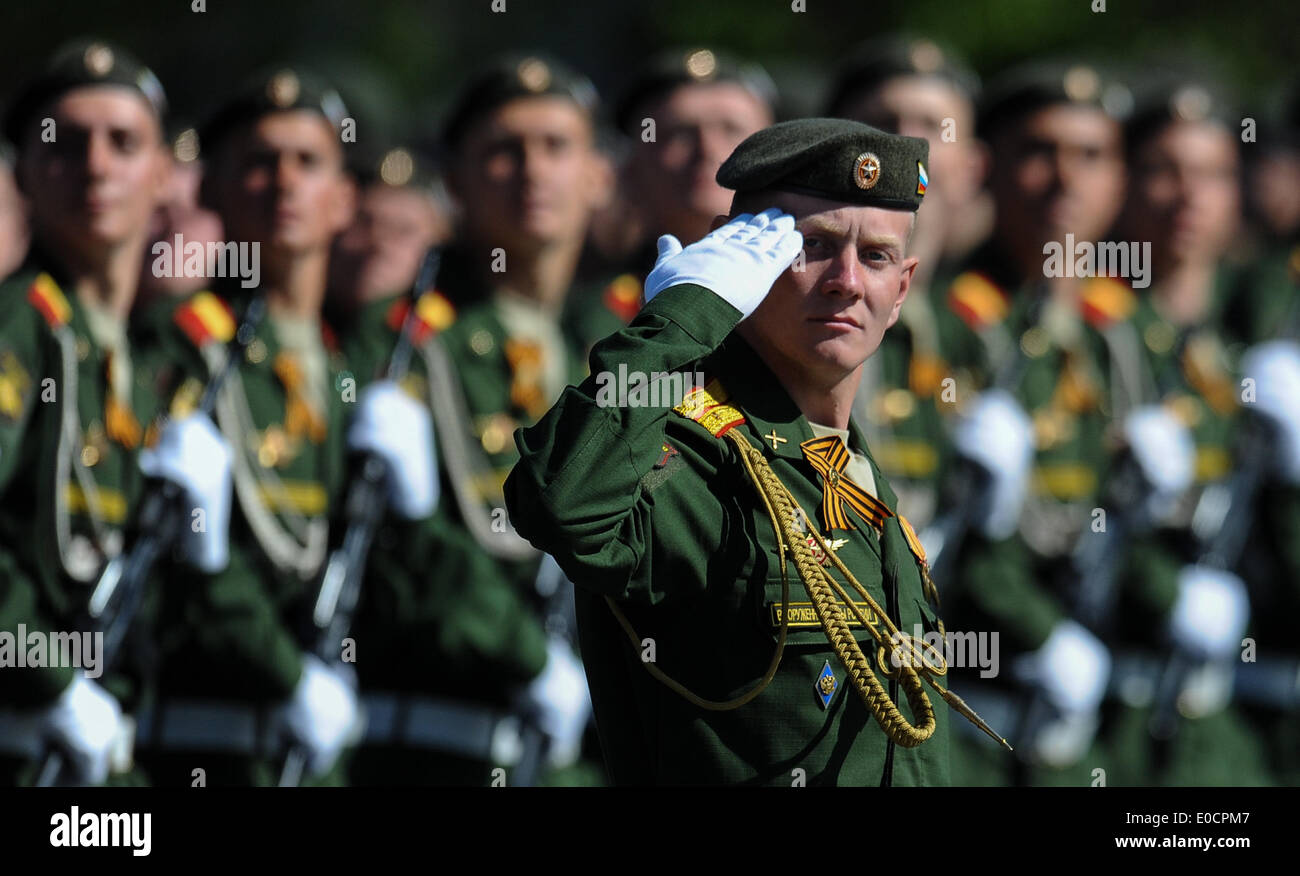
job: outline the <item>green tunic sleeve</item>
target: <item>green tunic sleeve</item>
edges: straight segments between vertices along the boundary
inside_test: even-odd
[[[521,535],[554,556],[575,584],[623,599],[637,593],[655,603],[663,594],[652,592],[647,547],[652,540],[653,487],[644,479],[664,454],[665,425],[673,414],[670,406],[613,405],[600,385],[622,367],[628,373],[679,372],[716,349],[740,320],[740,313],[709,290],[688,284],[667,289],[647,304],[630,326],[597,344],[590,357],[590,376],[580,386],[567,388],[557,404],[532,428],[515,432],[521,458],[505,484],[511,520]],[[660,540],[679,541],[694,554],[719,539],[721,534],[683,516],[678,533],[659,533]]]

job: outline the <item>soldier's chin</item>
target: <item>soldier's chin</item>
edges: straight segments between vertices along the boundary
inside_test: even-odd
[[[92,248],[111,248],[128,242],[130,235],[122,222],[113,216],[101,215],[87,218],[76,224],[75,228],[69,229],[72,236],[86,246]]]
[[[818,339],[808,348],[811,356],[828,369],[848,373],[859,367],[874,352],[874,348],[869,349],[861,333]]]

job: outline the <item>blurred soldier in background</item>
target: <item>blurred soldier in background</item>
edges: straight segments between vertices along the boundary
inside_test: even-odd
[[[1300,80],[1294,80],[1285,90],[1279,111],[1261,121],[1251,159],[1246,166],[1246,180],[1247,214],[1255,223],[1263,250],[1289,249],[1300,241]]]
[[[313,782],[339,782],[338,756],[357,728],[355,694],[343,668],[308,653],[299,631],[312,603],[344,482],[344,416],[356,399],[348,443],[355,446],[358,433],[387,443],[368,445],[396,468],[413,454],[432,454],[431,447],[406,447],[417,437],[403,429],[378,429],[377,422],[403,422],[400,401],[389,396],[375,404],[338,376],[344,366],[320,317],[332,239],[351,222],[356,192],[345,171],[340,129],[348,114],[336,92],[304,72],[286,68],[256,80],[222,107],[200,134],[209,164],[203,186],[204,201],[219,213],[231,241],[260,248],[260,276],[229,276],[177,307],[169,352],[192,376],[171,401],[173,417],[194,404],[200,387],[224,364],[229,339],[255,295],[266,302],[266,314],[217,399],[216,420],[233,447],[235,495],[229,561],[223,569],[163,590],[158,644],[160,652],[159,703],[149,729],[147,758],[154,780],[163,785],[192,784],[203,769],[205,784],[270,784],[278,781],[277,769],[287,738],[306,750]]]
[[[28,224],[28,208],[13,172],[14,157],[12,147],[0,140],[0,280],[5,279],[21,265],[25,257],[30,239]]]
[[[874,455],[899,497],[900,509],[915,526],[924,527],[933,517],[947,450],[937,397],[948,369],[941,356],[936,309],[953,276],[953,260],[963,256],[986,232],[991,219],[991,201],[980,195],[987,156],[974,131],[978,77],[930,40],[890,37],[865,43],[840,67],[825,114],[857,120],[889,132],[926,138],[930,145],[930,165],[926,167],[925,199],[917,214],[917,226],[909,242],[909,253],[920,261],[897,324],[887,332],[878,352],[867,361],[855,403],[854,418],[863,428]]]
[[[410,289],[427,248],[447,242],[452,230],[452,212],[441,179],[433,173],[428,159],[405,147],[395,147],[384,152],[364,174],[358,174],[359,195],[357,213],[351,225],[335,240],[330,262],[330,309],[340,312],[339,325],[353,315],[350,311],[384,300],[391,306]]]
[[[1260,125],[1258,142],[1246,152],[1253,159],[1248,166],[1247,198],[1259,230],[1259,247],[1240,286],[1240,293],[1228,308],[1227,319],[1234,333],[1243,341],[1251,342],[1284,334],[1294,336],[1300,332],[1300,296],[1295,290],[1300,284],[1300,81],[1289,88],[1289,96],[1279,117]],[[1289,289],[1289,294],[1277,294],[1278,288]]]
[[[640,284],[654,265],[657,254],[655,242],[660,234],[670,233],[682,240],[698,240],[709,232],[712,219],[729,211],[731,193],[716,183],[716,172],[742,139],[774,122],[778,94],[775,86],[763,67],[708,48],[665,50],[637,74],[621,96],[614,120],[631,145],[621,177],[625,198],[612,224],[640,229],[639,239],[630,242],[625,268]]]
[[[168,184],[163,92],[154,74],[118,47],[96,41],[79,41],[59,49],[45,70],[24,88],[5,118],[5,135],[18,145],[17,178],[30,200],[34,245],[27,261],[0,290],[0,629],[25,651],[29,646],[20,632],[53,637],[56,632],[84,631],[88,597],[107,560],[122,552],[125,530],[144,483],[137,463],[142,444],[157,440],[156,400],[165,393],[128,330],[127,319],[136,291],[148,223]],[[51,653],[45,666],[0,669],[0,784],[33,781],[33,762],[54,747],[72,767],[64,781],[136,781],[123,775],[131,768],[131,711],[143,696],[145,670],[132,658],[104,676],[93,651],[79,650],[82,669],[60,665]],[[16,242],[11,229],[3,244]]]
[[[1261,465],[1266,476],[1257,498],[1251,531],[1239,569],[1251,592],[1251,637],[1258,651],[1249,655],[1255,666],[1239,665],[1235,692],[1239,704],[1249,712],[1267,750],[1273,781],[1282,785],[1300,786],[1300,653],[1289,620],[1300,606],[1300,462],[1300,405],[1296,342],[1300,337],[1300,212],[1295,177],[1300,174],[1300,82],[1291,84],[1279,123],[1261,128],[1264,158],[1256,157],[1249,194],[1255,198],[1257,215],[1265,224],[1271,246],[1246,267],[1227,312],[1228,329],[1235,342],[1232,352],[1253,344],[1239,371],[1239,376],[1255,384],[1255,398],[1244,400],[1243,409],[1259,415],[1265,446],[1254,446],[1255,460],[1234,458],[1234,466]]]
[[[956,455],[954,513],[943,515],[923,538],[933,557],[953,629],[999,633],[1001,670],[996,687],[984,679],[952,680],[957,691],[974,695],[970,705],[1017,746],[1017,756],[1004,756],[975,739],[956,735],[952,743],[954,784],[1047,781],[1086,784],[1086,760],[1110,660],[1102,642],[1073,619],[1064,595],[1070,578],[1072,548],[1099,502],[1108,456],[1103,434],[1115,406],[1110,398],[1109,355],[1101,335],[1108,324],[1125,318],[1134,306],[1132,293],[1122,283],[1051,269],[1044,245],[1099,241],[1108,230],[1122,203],[1124,174],[1121,127],[1114,114],[1127,94],[1091,66],[1047,64],[1012,70],[991,85],[978,126],[992,153],[990,181],[997,208],[993,238],[976,252],[949,289],[941,323],[943,353],[955,370],[960,414],[953,435]],[[1026,766],[1054,766],[1031,775]]]
[[[1236,360],[1230,353],[1223,316],[1239,274],[1226,260],[1241,227],[1238,116],[1207,86],[1185,82],[1157,83],[1150,79],[1126,130],[1129,175],[1128,198],[1115,237],[1150,246],[1149,277],[1133,283],[1138,303],[1130,319],[1107,332],[1112,349],[1124,351],[1115,380],[1126,383],[1135,413],[1124,424],[1124,439],[1141,469],[1155,476],[1145,489],[1128,491],[1128,508],[1114,510],[1110,524],[1122,513],[1129,533],[1122,546],[1130,557],[1107,607],[1092,619],[1095,630],[1115,649],[1111,689],[1115,699],[1107,714],[1105,766],[1109,784],[1162,785],[1254,785],[1268,782],[1260,745],[1229,699],[1250,609],[1238,556],[1222,556],[1213,547],[1222,532],[1248,520],[1258,498],[1250,492],[1235,495],[1226,513],[1236,520],[1206,526],[1232,474],[1255,461],[1233,456],[1242,435]],[[1170,661],[1187,659],[1196,668],[1183,671]],[[1085,591],[1097,582],[1082,580]]]
[[[533,761],[538,734],[520,731],[521,721],[544,732],[551,767],[574,766],[591,710],[584,677],[565,629],[571,629],[571,587],[551,560],[521,541],[506,518],[500,485],[518,455],[510,439],[515,427],[532,423],[569,383],[580,380],[591,344],[621,326],[640,301],[636,291],[622,298],[615,288],[575,286],[574,276],[593,209],[607,195],[593,140],[596,93],[586,79],[553,60],[538,56],[498,59],[466,85],[453,106],[444,130],[446,181],[462,212],[457,236],[444,255],[436,293],[421,298],[417,313],[433,341],[419,344],[414,388],[427,394],[437,428],[445,484],[435,548],[428,554],[395,552],[392,561],[408,570],[367,584],[366,639],[385,650],[381,665],[364,669],[370,729],[354,770],[357,781],[483,785],[496,780],[495,768],[513,768],[510,783],[537,781]],[[559,783],[600,782],[599,765],[582,763],[546,780]],[[392,342],[395,311],[369,334]],[[382,341],[358,365],[367,380]]]
[[[155,244],[162,242],[174,248],[178,234],[183,243],[198,242],[206,248],[208,243],[223,241],[223,232],[219,215],[200,204],[200,185],[203,169],[199,157],[198,133],[194,128],[184,128],[171,139],[170,148],[173,165],[170,185],[163,202],[155,214],[150,239],[146,247],[146,262],[153,262]],[[171,270],[158,274],[150,270],[142,274],[140,290],[133,313],[133,319],[156,319],[166,322],[175,306],[173,299],[198,291],[207,285],[206,278],[187,276]]]
[[[454,530],[444,514],[411,524],[392,521],[377,532],[367,565],[360,609],[354,631],[360,653],[357,667],[367,713],[366,736],[352,760],[350,777],[355,783],[384,785],[476,782],[480,779],[444,774],[445,760],[422,743],[450,736],[449,717],[428,711],[428,701],[414,701],[440,673],[472,676],[495,655],[476,649],[487,631],[481,604],[459,599],[456,582],[487,585],[471,595],[490,590],[495,579],[492,561],[481,552],[456,550]],[[343,329],[341,341],[351,372],[364,387],[382,379],[402,330],[410,331],[415,353],[401,388],[427,406],[429,397],[428,358],[439,354],[430,347],[434,336],[452,323],[456,314],[447,298],[433,289],[421,290],[411,317],[411,290],[428,248],[445,242],[451,230],[450,205],[438,196],[442,183],[432,174],[429,161],[411,149],[392,148],[358,173],[361,193],[357,215],[351,226],[336,239],[331,264],[331,304]],[[514,647],[510,630],[491,630],[488,638],[497,647]],[[470,742],[486,746],[491,737],[486,727],[481,738]],[[457,611],[470,620],[457,621]]]

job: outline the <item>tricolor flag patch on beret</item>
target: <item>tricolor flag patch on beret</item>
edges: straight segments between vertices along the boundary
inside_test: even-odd
[[[926,191],[928,183],[928,177],[923,164],[919,161],[917,162],[918,170],[918,182],[916,192],[919,195],[924,195]]]

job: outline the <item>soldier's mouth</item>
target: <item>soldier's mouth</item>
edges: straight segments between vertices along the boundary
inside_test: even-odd
[[[845,330],[862,329],[861,323],[851,317],[844,315],[837,315],[828,317],[812,317],[810,321],[829,326],[841,328]]]

